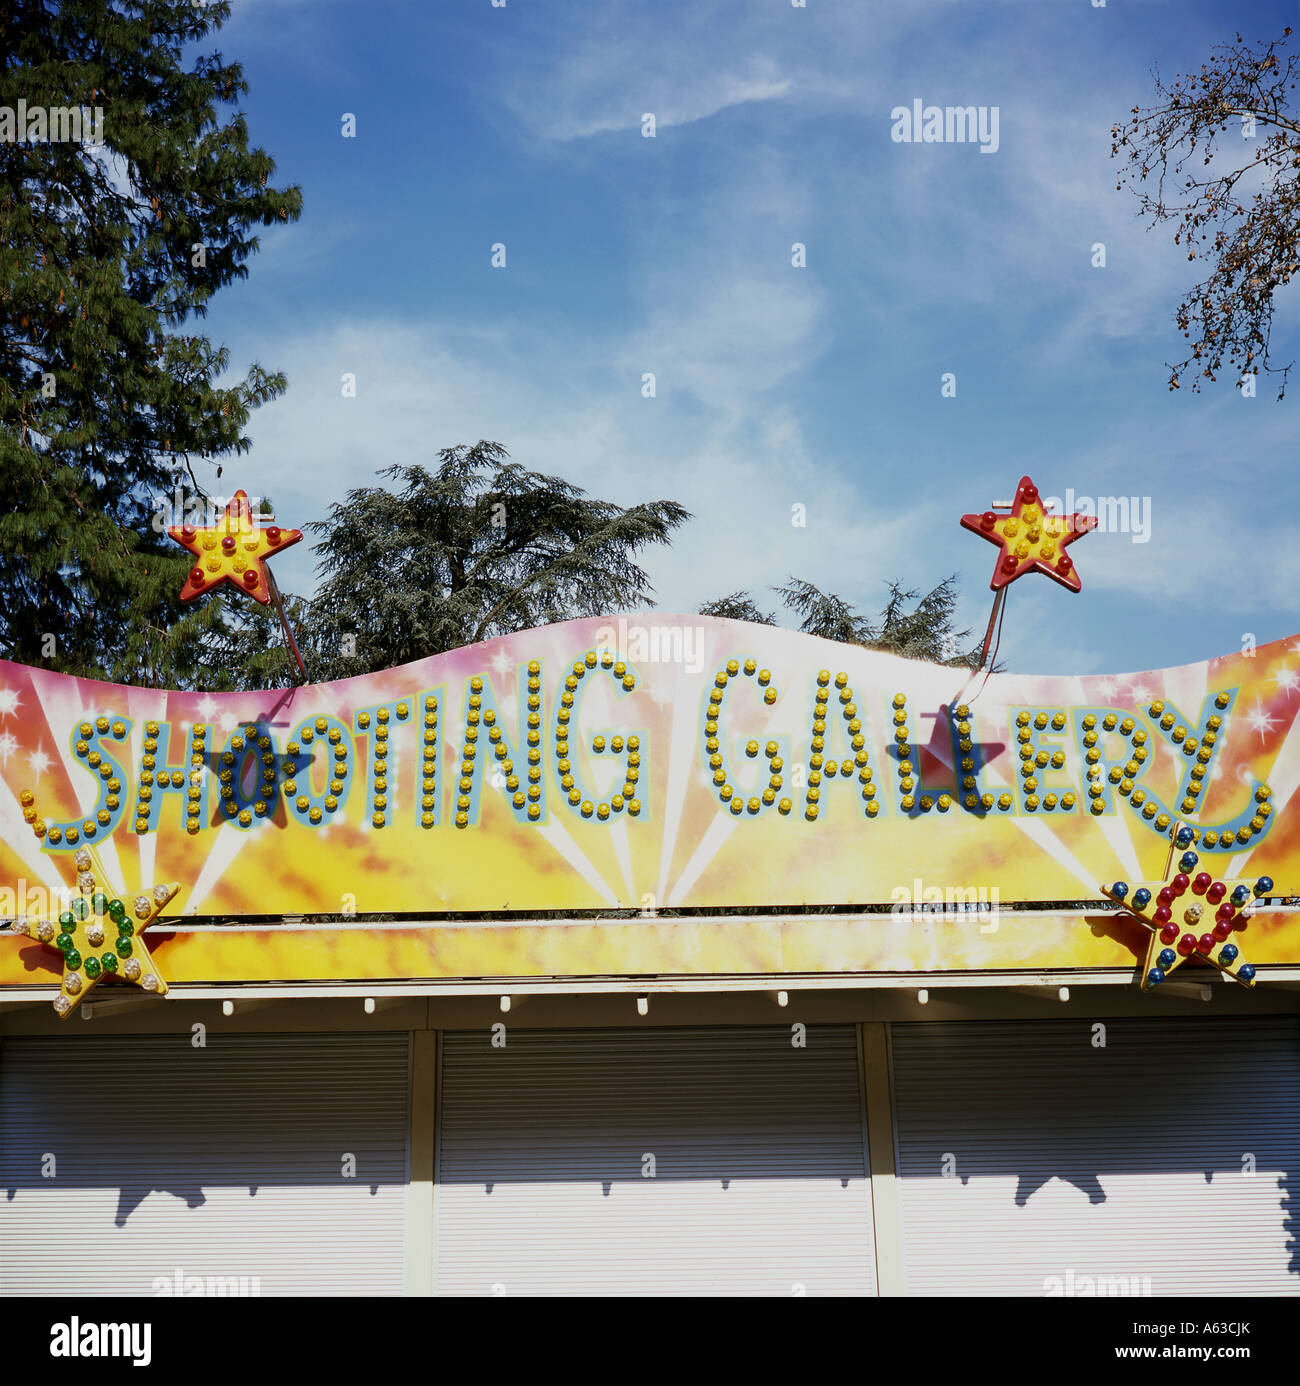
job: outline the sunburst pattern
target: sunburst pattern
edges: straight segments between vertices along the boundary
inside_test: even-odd
[[[580,621],[535,630],[360,679],[269,693],[202,694],[113,687],[6,664],[0,682],[18,697],[4,727],[19,743],[0,773],[2,883],[60,884],[60,871],[23,826],[18,794],[32,783],[35,755],[45,756],[39,790],[48,820],[95,825],[94,847],[112,892],[161,877],[186,883],[185,910],[202,916],[693,907],[888,903],[896,886],[917,879],[953,890],[997,889],[1004,903],[1088,898],[1099,880],[1156,880],[1170,819],[1185,816],[1219,832],[1199,845],[1218,877],[1271,873],[1283,894],[1297,890],[1300,835],[1289,811],[1300,783],[1300,737],[1288,671],[1300,665],[1290,641],[1184,668],[1092,678],[992,675],[969,711],[971,752],[962,751],[951,706],[961,683],[955,672],[775,629],[695,616],[642,618],[666,630],[690,625],[693,665],[667,657],[635,665],[631,692],[602,675],[585,681],[570,756],[580,781],[601,790],[620,758],[591,750],[595,735],[638,734],[642,745],[641,814],[583,819],[559,791],[550,741],[567,666],[597,645],[602,622]],[[296,814],[281,772],[266,813],[243,824],[219,812],[221,777],[225,748],[249,724],[265,729],[283,762],[299,730],[327,712],[352,729],[354,777],[336,812],[314,827]],[[506,789],[492,786],[489,758],[474,790],[475,823],[457,830],[450,809],[468,745],[467,683],[478,676],[495,695],[520,774],[528,762],[521,685],[530,661],[541,667],[539,743],[545,810],[537,822],[520,821]],[[420,826],[417,718],[393,726],[394,807],[381,830],[364,813],[370,734],[355,725],[361,710],[418,698],[434,689],[441,699],[435,756],[440,807],[434,827]],[[804,817],[818,669],[846,676],[881,812],[868,818],[859,776],[823,773],[816,821]],[[747,657],[771,672],[772,702],[742,676],[728,694],[718,738],[747,805],[766,785],[767,760],[745,755],[749,741],[779,743],[789,814],[774,803],[736,814],[717,796],[703,742],[704,707],[718,671]],[[93,805],[103,777],[77,748],[81,723],[121,719],[125,733],[98,741],[123,767],[120,820],[96,826]],[[900,809],[892,698],[905,693],[917,779],[935,801],[929,811]],[[1017,716],[1026,711],[1047,720],[1027,727],[1035,746],[1060,749],[1063,764],[1039,770],[1035,808],[1028,808]],[[196,832],[186,833],[191,725],[209,729]],[[151,802],[162,805],[157,831],[133,832],[135,797],[146,756],[154,760]],[[822,755],[846,765],[853,753],[835,682]],[[324,793],[319,760],[296,778],[297,795]],[[961,793],[968,772],[994,806],[968,808]],[[1193,815],[1180,808],[1194,766],[1204,765]],[[149,722],[173,726],[170,742],[146,735]],[[159,785],[164,768],[181,783]],[[1125,768],[1143,750],[1136,777]]]

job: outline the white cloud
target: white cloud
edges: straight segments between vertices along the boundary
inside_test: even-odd
[[[1098,534],[1080,542],[1081,597],[1036,578],[1015,585],[1002,653],[1014,668],[1062,672],[1174,663],[1143,651],[1204,609],[1217,623],[1287,610],[1300,581],[1281,513],[1248,498],[1237,483],[1282,467],[1295,448],[1270,400],[1168,405],[1160,364],[1179,344],[1169,316],[1191,269],[1160,232],[1146,236],[1130,195],[1115,192],[1109,123],[1145,93],[1144,56],[1096,81],[1104,37],[1084,38],[1088,60],[1060,67],[1046,96],[1041,72],[995,23],[974,37],[921,3],[880,12],[825,10],[774,7],[613,5],[560,40],[535,45],[524,23],[492,36],[493,75],[474,89],[545,155],[601,180],[615,214],[591,228],[618,251],[599,271],[627,311],[605,312],[596,290],[540,312],[500,312],[470,322],[373,316],[282,333],[259,321],[253,354],[289,374],[289,395],[254,415],[252,464],[288,523],[315,516],[389,462],[430,462],[437,447],[487,437],[502,441],[523,466],[556,473],[622,505],[660,496],[683,502],[696,516],[668,550],[645,555],[663,608],[684,610],[737,587],[776,607],[766,587],[795,572],[876,611],[888,577],[923,590],[958,565],[964,585],[963,622],[983,634],[993,551],[955,528],[960,511],[980,508],[1027,470],[1046,489],[1154,496],[1152,542]],[[888,111],[918,94],[928,101],[1000,105],[1002,148],[987,159],[970,147],[892,145]],[[691,149],[669,176],[628,174],[608,145],[583,146],[588,135],[635,128],[650,110],[663,131],[741,107],[745,116],[653,149],[653,157]],[[961,377],[968,432],[935,426],[939,373],[958,350],[989,368],[984,381]],[[285,587],[311,587],[306,545],[285,555]],[[1190,660],[1225,643],[1192,625],[1182,642]],[[976,393],[998,367],[1021,372],[990,399]],[[848,383],[822,424],[823,376]],[[790,268],[790,241],[808,241],[810,269]],[[1121,350],[1140,362],[1139,385],[1112,364]],[[341,372],[358,373],[358,399],[339,398]],[[934,376],[924,395],[896,397],[900,384]],[[1088,265],[1093,241],[1107,243],[1108,268]],[[657,375],[657,398],[640,397],[645,371]],[[807,506],[807,528],[790,525],[792,505]]]
[[[673,360],[693,398],[685,403],[670,390],[642,399],[638,374],[609,370],[607,363],[636,357],[629,347],[589,342],[586,352],[543,345],[516,324],[476,338],[450,327],[420,329],[386,320],[354,321],[325,334],[305,334],[270,344],[264,354],[290,377],[288,395],[252,416],[254,451],[238,468],[272,496],[284,524],[318,518],[351,487],[376,484],[375,470],[392,463],[430,463],[439,447],[486,437],[501,441],[524,467],[556,474],[620,505],[667,497],[683,504],[696,516],[668,549],[644,554],[661,607],[686,610],[735,588],[764,588],[796,573],[876,608],[886,579],[909,567],[925,582],[912,553],[920,517],[915,506],[874,506],[865,492],[868,479],[839,474],[831,460],[812,457],[789,401],[769,391],[799,368],[799,347],[815,329],[816,311],[793,297],[742,282],[720,286],[711,302],[675,321],[664,308],[655,313],[655,331],[673,343]],[[306,543],[280,559],[282,585],[298,592],[315,585]],[[784,318],[776,352],[758,322],[769,308]],[[345,370],[357,374],[357,398],[342,398],[339,378]],[[743,330],[728,334],[728,305],[737,304]],[[805,507],[807,526],[791,524],[794,505]]]
[[[788,272],[782,277],[739,276],[691,282],[687,275],[673,275],[663,290],[674,298],[653,308],[647,325],[620,354],[630,374],[655,373],[660,398],[675,389],[689,391],[700,402],[729,414],[749,406],[756,392],[766,391],[808,367],[825,348],[816,335],[825,313],[824,297],[811,276]],[[652,288],[646,296],[659,297]]]
[[[666,71],[646,75],[638,82],[625,85],[607,67],[594,90],[575,90],[570,98],[553,105],[553,98],[536,93],[515,95],[511,101],[512,109],[546,139],[564,141],[641,127],[644,114],[654,114],[656,131],[692,124],[733,107],[780,98],[791,92],[791,78],[781,76],[774,60],[756,54],[740,70],[697,73]]]

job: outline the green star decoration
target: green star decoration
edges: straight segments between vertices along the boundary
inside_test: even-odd
[[[113,976],[160,996],[168,993],[167,983],[152,957],[142,935],[180,891],[178,883],[159,884],[124,901],[102,887],[99,878],[103,870],[84,847],[74,855],[79,893],[56,920],[36,917],[21,918],[11,923],[12,932],[28,936],[61,954],[63,970],[60,994],[53,1003],[56,1013],[65,1020],[106,976]]]

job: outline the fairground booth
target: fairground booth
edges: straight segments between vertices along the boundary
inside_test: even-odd
[[[1161,670],[1051,678],[923,664],[770,626],[657,613],[537,628],[350,681],[227,695],[121,687],[0,663],[3,915],[0,937],[0,1289],[9,1294],[433,1294],[1288,1295],[1300,1291],[1300,638]]]

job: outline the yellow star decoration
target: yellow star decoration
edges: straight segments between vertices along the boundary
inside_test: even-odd
[[[265,564],[268,558],[300,541],[303,536],[300,530],[271,525],[265,528],[255,524],[246,492],[239,490],[229,502],[220,520],[212,527],[200,527],[190,524],[168,528],[168,536],[191,551],[197,561],[190,571],[180,594],[181,601],[187,602],[227,580],[264,605],[271,601],[270,576]]]
[[[1186,960],[1195,957],[1209,963],[1248,988],[1255,985],[1255,968],[1246,959],[1234,935],[1245,929],[1248,917],[1242,911],[1255,899],[1267,896],[1274,886],[1271,877],[1218,879],[1208,871],[1198,870],[1198,853],[1187,849],[1178,861],[1178,871],[1168,880],[1131,883],[1120,881],[1100,887],[1102,893],[1140,921],[1150,934],[1140,987],[1148,992],[1161,984]]]
[[[81,848],[74,856],[79,892],[56,920],[38,917],[20,918],[11,924],[12,931],[35,939],[62,954],[63,972],[60,994],[53,1003],[56,1013],[65,1020],[105,977],[115,976],[161,996],[169,989],[143,938],[143,931],[152,924],[180,890],[178,883],[160,884],[125,901],[100,888],[104,868],[87,848]]]
[[[997,591],[1028,572],[1040,571],[1075,592],[1081,591],[1081,582],[1071,559],[1064,551],[1066,547],[1098,526],[1098,517],[1079,514],[1059,515],[1048,510],[1030,476],[1022,476],[1009,514],[1001,516],[994,510],[962,515],[961,525],[998,546],[1001,552],[990,583],[991,590]]]

